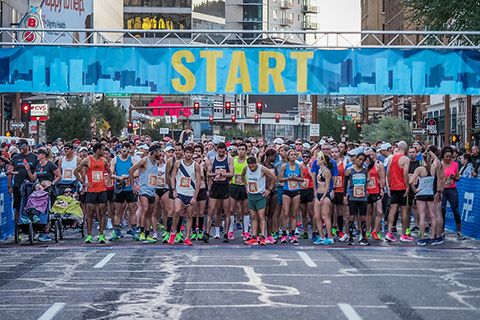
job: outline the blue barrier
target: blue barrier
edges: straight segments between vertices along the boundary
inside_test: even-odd
[[[0,178],[0,240],[4,240],[8,237],[13,236],[14,232],[14,219],[12,207],[12,198],[8,191],[8,185],[7,178],[8,177],[4,176]]]

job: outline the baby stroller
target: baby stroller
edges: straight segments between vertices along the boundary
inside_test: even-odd
[[[41,203],[41,205],[36,206],[33,208],[26,208],[28,199],[34,191],[35,182],[25,181],[20,188],[21,196],[21,201],[19,215],[18,219],[15,224],[15,243],[18,244],[20,240],[20,234],[28,234],[30,244],[33,245],[35,234],[44,232],[47,224],[48,224],[48,212],[49,208],[48,192],[32,200],[35,203]],[[44,205],[45,201],[48,202],[46,206]]]
[[[79,201],[73,198],[73,194],[78,188],[78,182],[64,183],[60,182],[55,185],[54,193],[55,191],[56,198],[52,207],[50,210],[50,218],[52,222],[52,225],[55,231],[55,241],[63,239],[63,232],[65,228],[72,228],[79,227],[81,232],[82,238],[84,237],[84,215]],[[71,189],[72,193],[70,196],[65,195],[65,189]]]

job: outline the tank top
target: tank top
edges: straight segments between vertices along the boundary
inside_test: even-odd
[[[419,196],[433,196],[435,193],[435,177],[430,174],[428,171],[427,176],[418,178],[418,185],[417,189],[419,190],[416,195]]]
[[[348,189],[349,201],[367,201],[368,198],[366,189],[367,187],[367,169],[363,168],[362,170],[357,172],[354,167],[351,170],[351,175],[349,181]]]
[[[149,156],[146,160],[146,167],[144,171],[140,171],[139,175],[140,195],[144,195],[153,197],[155,194],[155,190],[157,185],[158,167],[156,163],[152,163]]]
[[[456,161],[452,161],[449,167],[447,167],[444,165],[443,164],[443,168],[445,179],[445,183],[444,187],[447,188],[456,188],[456,184],[455,180],[448,178],[452,175],[455,176],[458,168],[458,164]]]
[[[105,160],[102,156],[99,160],[95,160],[94,156],[89,156],[89,167],[87,171],[87,175],[88,183],[87,192],[102,192],[106,191],[105,176],[106,171],[105,164]]]
[[[75,156],[69,161],[67,160],[65,156],[62,159],[62,163],[61,167],[62,177],[61,175],[62,182],[73,182],[77,179],[76,178],[73,173],[75,169],[77,166],[77,156]]]
[[[327,192],[329,191],[324,189],[326,189],[326,180],[324,176],[324,172],[326,171],[326,168],[324,168],[320,171],[319,171],[316,178],[317,186],[321,186],[324,191],[323,192],[327,191]]]
[[[115,170],[115,174],[116,176],[120,176],[129,175],[129,170],[133,165],[132,157],[128,156],[126,160],[122,160],[119,156],[116,157]],[[126,179],[125,181],[124,179],[125,186],[123,187],[123,191],[132,191],[132,187],[130,184],[130,179]],[[115,186],[117,189],[121,189],[121,185],[118,180],[117,182],[116,180]]]
[[[306,166],[305,165],[302,169],[304,179],[302,183],[301,184],[301,189],[304,190],[313,189],[314,187],[312,178],[309,172],[309,168]]]
[[[332,177],[334,185],[335,192],[339,193],[343,193],[344,191],[344,181],[345,169],[345,165],[343,161],[337,166],[338,170],[338,176],[336,176]]]
[[[176,186],[177,193],[186,196],[190,196],[190,197],[194,196],[196,183],[197,183],[195,173],[195,164],[194,160],[190,165],[187,166],[182,158],[180,163],[179,168],[176,175]],[[180,168],[183,168],[187,174],[184,174]]]
[[[292,177],[290,176],[297,177],[301,177],[301,173],[299,165],[295,162],[295,169],[293,172],[290,168],[290,165],[288,161],[286,164],[285,170],[284,177]],[[290,191],[295,191],[300,190],[300,183],[297,181],[295,181],[290,180],[285,182],[284,189]]]
[[[370,179],[367,184],[367,190],[368,194],[372,195],[381,193],[380,192],[379,181],[379,174],[375,164],[369,171]]]
[[[166,179],[166,164],[165,162],[159,165],[158,164],[158,169],[157,182],[156,189],[165,189],[167,188]]]
[[[395,191],[403,191],[407,189],[407,187],[404,180],[404,172],[403,168],[400,167],[399,163],[399,159],[405,155],[399,154],[395,154],[392,158],[391,164],[389,169],[390,171],[390,179],[389,184],[390,190]]]
[[[262,194],[265,192],[266,188],[266,177],[262,172],[262,165],[257,165],[257,169],[255,171],[251,171],[249,167],[247,166],[246,174],[247,180],[247,190],[249,194]]]
[[[245,167],[247,167],[247,162],[245,158],[244,161],[240,163],[238,157],[239,156],[237,156],[233,158],[234,171],[234,175],[231,180],[231,184],[238,185],[244,185],[243,176],[242,174]]]
[[[228,156],[225,156],[225,159],[221,161],[218,160],[216,155],[213,162],[212,171],[212,173],[219,173],[217,172],[229,173]],[[228,183],[227,179],[223,177],[222,180],[215,180],[214,178],[214,183],[217,184],[228,184]]]

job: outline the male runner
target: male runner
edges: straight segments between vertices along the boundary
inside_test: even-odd
[[[244,175],[243,174],[244,170],[247,166],[247,157],[246,159],[247,145],[244,143],[240,143],[237,149],[237,156],[233,158],[234,175],[231,181],[231,192],[230,210],[231,214],[230,219],[231,220],[230,227],[228,234],[228,239],[233,241],[234,237],[233,229],[234,223],[234,214],[238,206],[237,217],[237,222],[241,221],[243,217],[243,224],[244,228],[242,234],[244,235],[248,230],[248,226],[251,219],[247,213],[248,204],[247,201],[247,191],[245,187]]]

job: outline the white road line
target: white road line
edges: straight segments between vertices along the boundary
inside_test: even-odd
[[[66,303],[54,303],[49,309],[44,312],[38,320],[50,320],[52,319],[64,308],[65,304]]]
[[[307,266],[312,267],[317,267],[316,263],[304,252],[301,252],[297,251],[297,253],[300,257],[305,263]]]
[[[102,268],[112,259],[115,254],[116,253],[109,253],[108,255],[104,257],[101,261],[96,264],[93,268]]]
[[[355,310],[350,304],[338,303],[338,305],[341,310],[344,314],[348,320],[362,320],[362,319]]]

